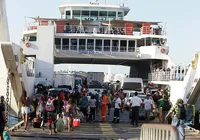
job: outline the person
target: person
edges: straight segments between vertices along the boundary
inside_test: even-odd
[[[99,89],[97,92],[97,115],[100,115],[101,105],[102,94]]]
[[[121,112],[123,112],[124,100],[124,94],[123,89],[120,89],[119,96],[121,100]]]
[[[164,96],[164,98],[160,103],[158,107],[158,109],[162,108],[162,117],[161,122],[164,123],[165,123],[165,118],[168,112],[171,108],[172,104],[170,102],[168,98],[168,96]]]
[[[138,126],[139,114],[139,109],[142,103],[142,100],[137,96],[138,94],[139,93],[135,92],[135,96],[133,97],[132,98],[130,104],[132,108],[132,122],[131,122],[134,127],[135,124],[136,128]]]
[[[3,102],[4,102],[4,98],[5,97],[1,96],[0,101],[0,137],[1,139],[0,140],[3,140],[3,134],[6,121],[5,110],[5,106]]]
[[[175,126],[177,129],[179,133],[179,139],[181,140],[185,140],[185,132],[184,125],[185,121],[187,118],[186,119],[187,113],[187,109],[185,105],[184,106],[183,101],[182,99],[178,99],[176,103],[170,110],[166,116],[165,119],[167,121],[169,116],[172,115],[172,126]]]
[[[114,117],[112,123],[119,123],[120,119],[120,112],[121,102],[121,98],[120,100],[119,95],[117,92],[116,97],[114,100],[115,100],[115,106],[114,113]]]
[[[102,107],[101,109],[102,117],[102,122],[105,123],[106,121],[106,112],[108,100],[105,92],[103,92],[102,101],[101,99],[102,103]]]
[[[91,113],[90,115],[90,119],[93,121],[95,121],[95,117],[96,105],[96,100],[94,95],[92,95],[90,101],[89,101]]]
[[[21,113],[23,117],[24,121],[24,131],[27,132],[28,120],[29,120],[30,110],[30,104],[31,106],[30,100],[27,96],[27,93],[24,89],[20,98],[20,102],[22,106],[21,109]]]
[[[108,109],[108,117],[110,115],[110,111],[112,106],[112,95],[109,91],[107,98],[108,98],[108,105],[107,103]]]
[[[72,123],[73,125],[73,119],[75,116],[75,108],[74,110],[75,106],[75,103],[72,99],[71,97],[67,103],[66,107],[64,108],[66,108],[65,112],[66,110],[67,124],[68,132],[73,131],[73,127],[72,129],[73,126]]]
[[[149,122],[150,114],[151,111],[153,107],[153,102],[150,98],[150,94],[147,94],[147,99],[144,100],[144,104],[145,114],[145,122],[148,123]]]
[[[57,112],[55,111],[57,111],[55,107],[55,99],[51,96],[50,96],[47,101],[45,108],[45,109],[47,112],[48,126],[50,131],[49,135],[52,135],[52,122],[54,125],[54,133],[57,133],[56,128],[56,120]]]
[[[84,92],[80,102],[81,103],[80,108],[80,109],[84,115],[84,122],[86,122],[88,114],[88,99],[85,92]]]

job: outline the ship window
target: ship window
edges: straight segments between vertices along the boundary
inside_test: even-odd
[[[145,42],[144,39],[141,39],[137,40],[137,47],[145,46]]]
[[[90,12],[88,11],[83,10],[82,13],[82,20],[89,20],[89,16]]]
[[[61,50],[61,38],[55,38],[55,43],[56,49]]]
[[[112,40],[112,51],[114,52],[118,52],[119,42],[119,40]]]
[[[110,51],[110,44],[111,44],[110,40],[104,40],[104,51]]]
[[[79,39],[79,51],[85,51],[86,43],[86,39]]]
[[[123,20],[123,15],[124,17],[123,12],[118,12],[118,18],[119,20]]]
[[[102,20],[107,20],[107,11],[100,11],[99,14],[99,19]]]
[[[71,50],[75,50],[76,52],[77,48],[77,43],[78,45],[77,40],[78,39],[71,39]]]
[[[127,40],[120,40],[120,52],[126,52],[127,46]]]
[[[62,50],[69,50],[69,39],[63,38]]]
[[[74,19],[78,19],[79,20],[81,16],[81,11],[79,10],[73,10],[73,17]]]
[[[96,42],[95,47],[96,45],[95,50],[96,51],[102,51],[102,40],[98,39],[97,38],[95,44]]]
[[[94,51],[94,39],[88,39],[87,42],[87,50],[90,51]]]
[[[70,19],[71,11],[66,11],[66,19]]]
[[[108,11],[108,18],[112,20],[115,20],[116,16],[116,12],[114,11]]]
[[[98,20],[98,11],[91,11],[90,16],[91,20]]]
[[[146,38],[146,46],[151,46],[151,38]]]
[[[130,40],[128,43],[128,52],[134,52],[135,50],[135,41],[134,40]]]

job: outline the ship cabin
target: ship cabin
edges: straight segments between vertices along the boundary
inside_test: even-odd
[[[89,4],[84,4],[86,5],[80,4],[73,4],[61,5],[59,8],[61,15],[62,19],[74,19],[81,20],[96,21],[100,21],[117,20],[124,20],[124,18],[128,13],[131,10],[127,7],[121,6],[120,5],[116,6],[110,5],[100,5],[97,3],[91,3]]]
[[[38,26],[55,26],[55,47],[57,50],[76,51],[91,51],[114,52],[136,52],[137,48],[144,46],[160,46],[164,48],[163,54],[168,54],[168,48],[167,39],[163,23],[158,22],[154,22],[132,21],[124,20],[124,18],[128,13],[130,9],[126,7],[118,5],[117,6],[109,5],[100,5],[97,3],[85,4],[77,5],[79,4],[73,4],[61,5],[59,8],[61,15],[60,19],[33,17],[34,21],[34,25],[29,24],[26,29],[27,29],[24,33],[24,41],[37,41],[37,32]]]

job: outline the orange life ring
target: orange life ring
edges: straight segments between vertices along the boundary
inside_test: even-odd
[[[30,42],[26,42],[26,44],[25,44],[27,48],[31,47],[31,43]]]
[[[164,54],[165,52],[166,54],[166,50],[163,48],[159,51]]]

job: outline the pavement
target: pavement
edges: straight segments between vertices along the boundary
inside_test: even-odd
[[[130,123],[129,117],[128,115],[128,111],[124,111],[124,112],[120,114],[121,119],[119,124],[115,124],[111,123],[112,119],[113,119],[113,115],[107,116],[107,121],[108,122],[104,123],[99,122],[101,121],[100,116],[97,116],[97,121],[95,122],[81,123],[81,126],[79,127],[74,128],[74,131],[68,132],[66,130],[57,134],[55,134],[51,136],[47,135],[49,134],[49,130],[46,128],[47,129],[34,128],[30,127],[27,132],[23,132],[23,129],[19,129],[14,132],[11,134],[12,138],[12,140],[43,140],[47,139],[49,140],[58,139],[62,139],[69,140],[67,139],[80,140],[139,140],[140,136],[141,126],[144,123],[142,122],[141,121],[138,127],[133,127]],[[195,132],[191,130],[187,129],[186,130],[186,140],[199,140],[200,136]],[[152,123],[157,123],[157,119],[151,122]],[[113,110],[110,112],[113,113]]]

